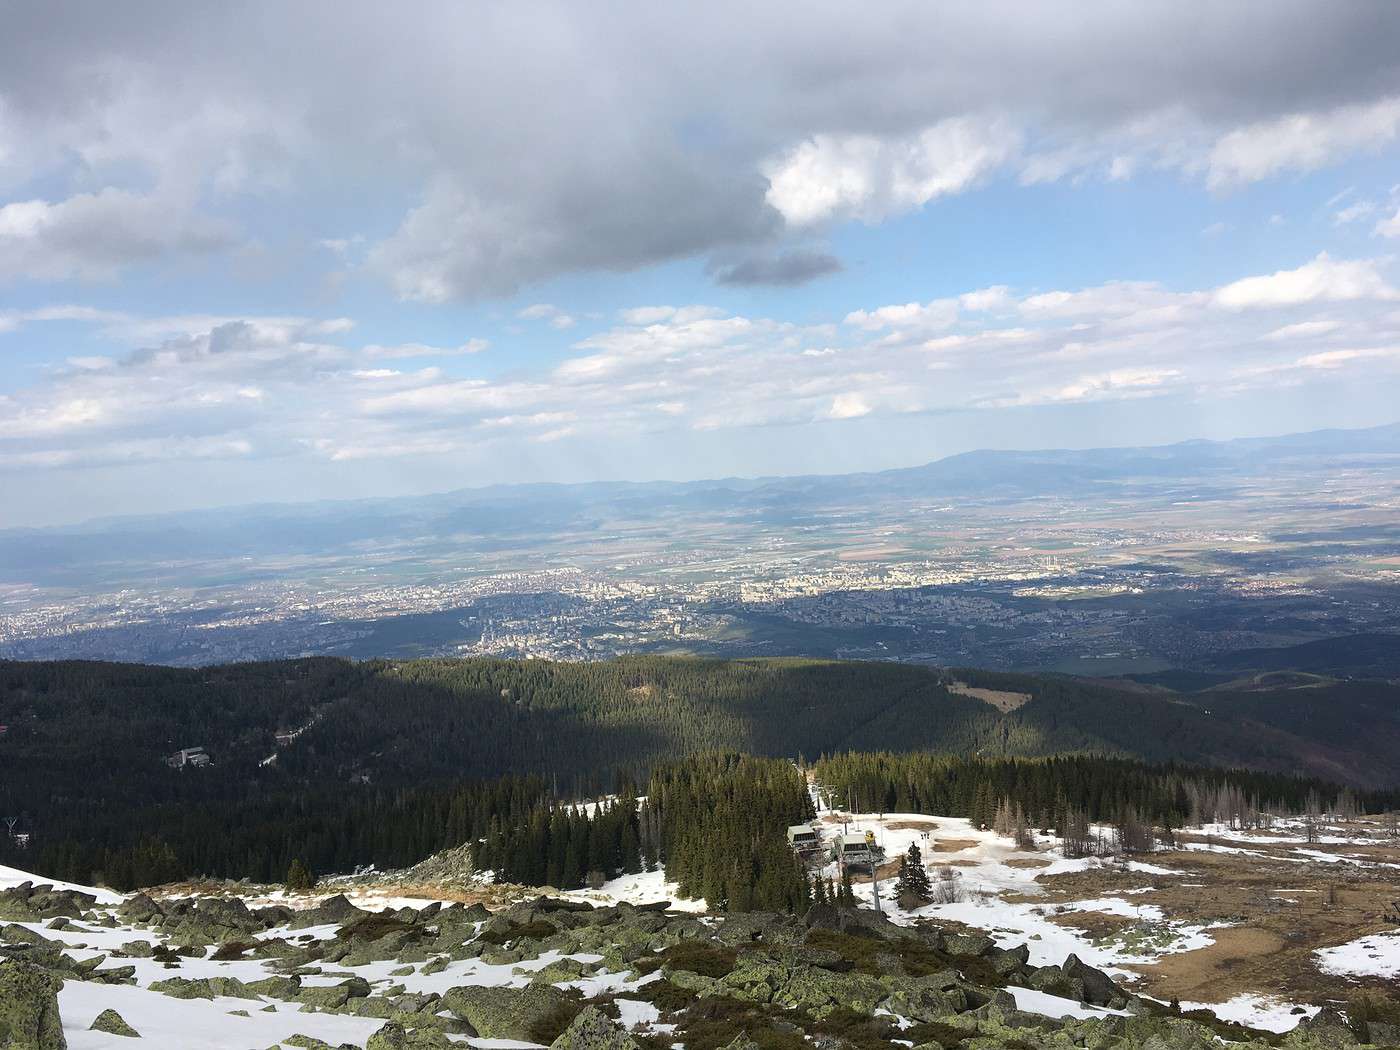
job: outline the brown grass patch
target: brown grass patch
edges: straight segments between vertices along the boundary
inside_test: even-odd
[[[979,846],[981,842],[977,840],[961,839],[935,839],[930,850],[937,853],[954,853]]]
[[[949,692],[980,700],[1006,714],[1029,702],[1032,698],[1031,694],[1011,691],[995,690],[972,686],[956,680],[947,687]]]

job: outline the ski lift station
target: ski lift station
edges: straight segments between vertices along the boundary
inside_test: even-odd
[[[800,854],[812,852],[819,850],[822,844],[820,832],[810,823],[793,825],[787,827],[787,838],[791,847]]]
[[[856,833],[838,835],[834,841],[836,858],[843,865],[867,866],[872,868],[880,863],[884,858],[884,850],[876,843],[874,833],[868,831],[862,834]]]

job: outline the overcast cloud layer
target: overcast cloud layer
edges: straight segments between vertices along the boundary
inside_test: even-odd
[[[46,494],[49,516],[81,516],[55,474],[203,461],[212,477],[227,463],[265,463],[268,478],[332,463],[405,457],[478,464],[508,446],[520,462],[548,460],[547,445],[667,445],[667,435],[1172,397],[1201,401],[1322,382],[1394,382],[1400,320],[1393,255],[1400,240],[1400,192],[1372,172],[1396,156],[1400,122],[1400,6],[1269,3],[880,4],[315,4],[56,3],[7,5],[0,43],[0,359],[16,362],[0,385],[0,470]],[[978,199],[1059,186],[1087,195],[1158,186],[1241,210],[1268,186],[1296,187],[1350,164],[1371,174],[1328,208],[1327,235],[1219,281],[1152,269],[1149,259],[1086,286],[1047,272],[977,288],[935,283],[914,302],[890,302],[868,287],[841,285],[850,300],[783,299],[870,269],[907,224]],[[265,303],[247,276],[288,271],[318,288],[294,311]],[[446,311],[452,337],[425,344],[415,329],[392,333],[393,304]],[[651,475],[750,471],[723,456],[709,463],[648,464]],[[575,302],[531,301],[533,288],[587,281]],[[683,304],[761,291],[763,311]],[[667,266],[691,275],[671,299]],[[250,288],[237,311],[226,310],[229,287]],[[376,314],[373,338],[361,336],[362,310]]]

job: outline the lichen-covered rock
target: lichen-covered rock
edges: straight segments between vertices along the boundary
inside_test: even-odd
[[[1358,1045],[1359,1041],[1342,1016],[1330,1007],[1325,1007],[1314,1016],[1302,1022],[1284,1038],[1284,1045],[1299,1050],[1345,1050]]]
[[[583,976],[585,972],[585,964],[571,958],[563,958],[551,963],[547,966],[537,971],[516,971],[530,974],[532,980],[538,983],[554,983],[573,980]],[[425,967],[424,972],[428,972]]]
[[[975,957],[983,955],[994,947],[994,943],[991,938],[981,934],[969,933],[960,933],[945,936],[944,941],[946,953],[954,956]]]
[[[444,1033],[439,1030],[429,1028],[407,1029],[399,1022],[389,1021],[368,1039],[365,1050],[439,1050],[453,1046]]]
[[[861,1013],[871,1014],[886,994],[885,986],[875,977],[860,973],[835,973],[824,969],[803,967],[793,970],[774,992],[771,1000],[775,1005],[803,1010],[818,1018],[824,1017],[840,1006]]]
[[[589,1006],[579,1013],[569,1026],[551,1043],[551,1050],[640,1050],[638,1043],[620,1026],[611,1020],[595,1007]]]
[[[532,984],[520,989],[501,987],[461,986],[452,988],[443,996],[442,1005],[455,1016],[465,1021],[483,1038],[500,1038],[530,1041],[534,1026],[565,1005],[566,997],[552,986]]]
[[[334,986],[301,987],[296,999],[304,1004],[304,1009],[334,1011],[344,1007],[350,998],[348,989],[342,985]]]
[[[8,960],[0,962],[0,1046],[13,1050],[67,1050],[59,1013],[57,995],[61,982],[45,971],[22,962]]]
[[[1141,1015],[1129,1017],[1115,1017],[1103,1023],[1107,1031],[1121,1038],[1121,1045],[1146,1050],[1218,1050],[1219,1044],[1214,1032],[1206,1026],[1184,1018]]]
[[[208,979],[186,979],[178,976],[150,983],[149,989],[178,999],[213,999],[216,995]]]
[[[275,975],[245,984],[245,990],[255,996],[264,996],[281,1000],[287,1000],[295,998],[300,992],[301,983],[299,977],[291,976]]]
[[[960,980],[952,970],[917,978],[887,977],[882,981],[891,992],[884,1005],[890,1012],[917,1022],[931,1023],[940,1020],[947,1015],[961,1013],[969,1009],[969,1002]]]
[[[110,1008],[102,1011],[94,1020],[89,1030],[123,1037],[140,1038],[140,1033],[129,1024],[125,1020],[116,1010]]]

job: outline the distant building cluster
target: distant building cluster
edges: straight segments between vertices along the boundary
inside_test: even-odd
[[[203,768],[212,764],[212,759],[203,746],[180,749],[166,758],[167,765],[174,769],[184,769],[188,767]]]

